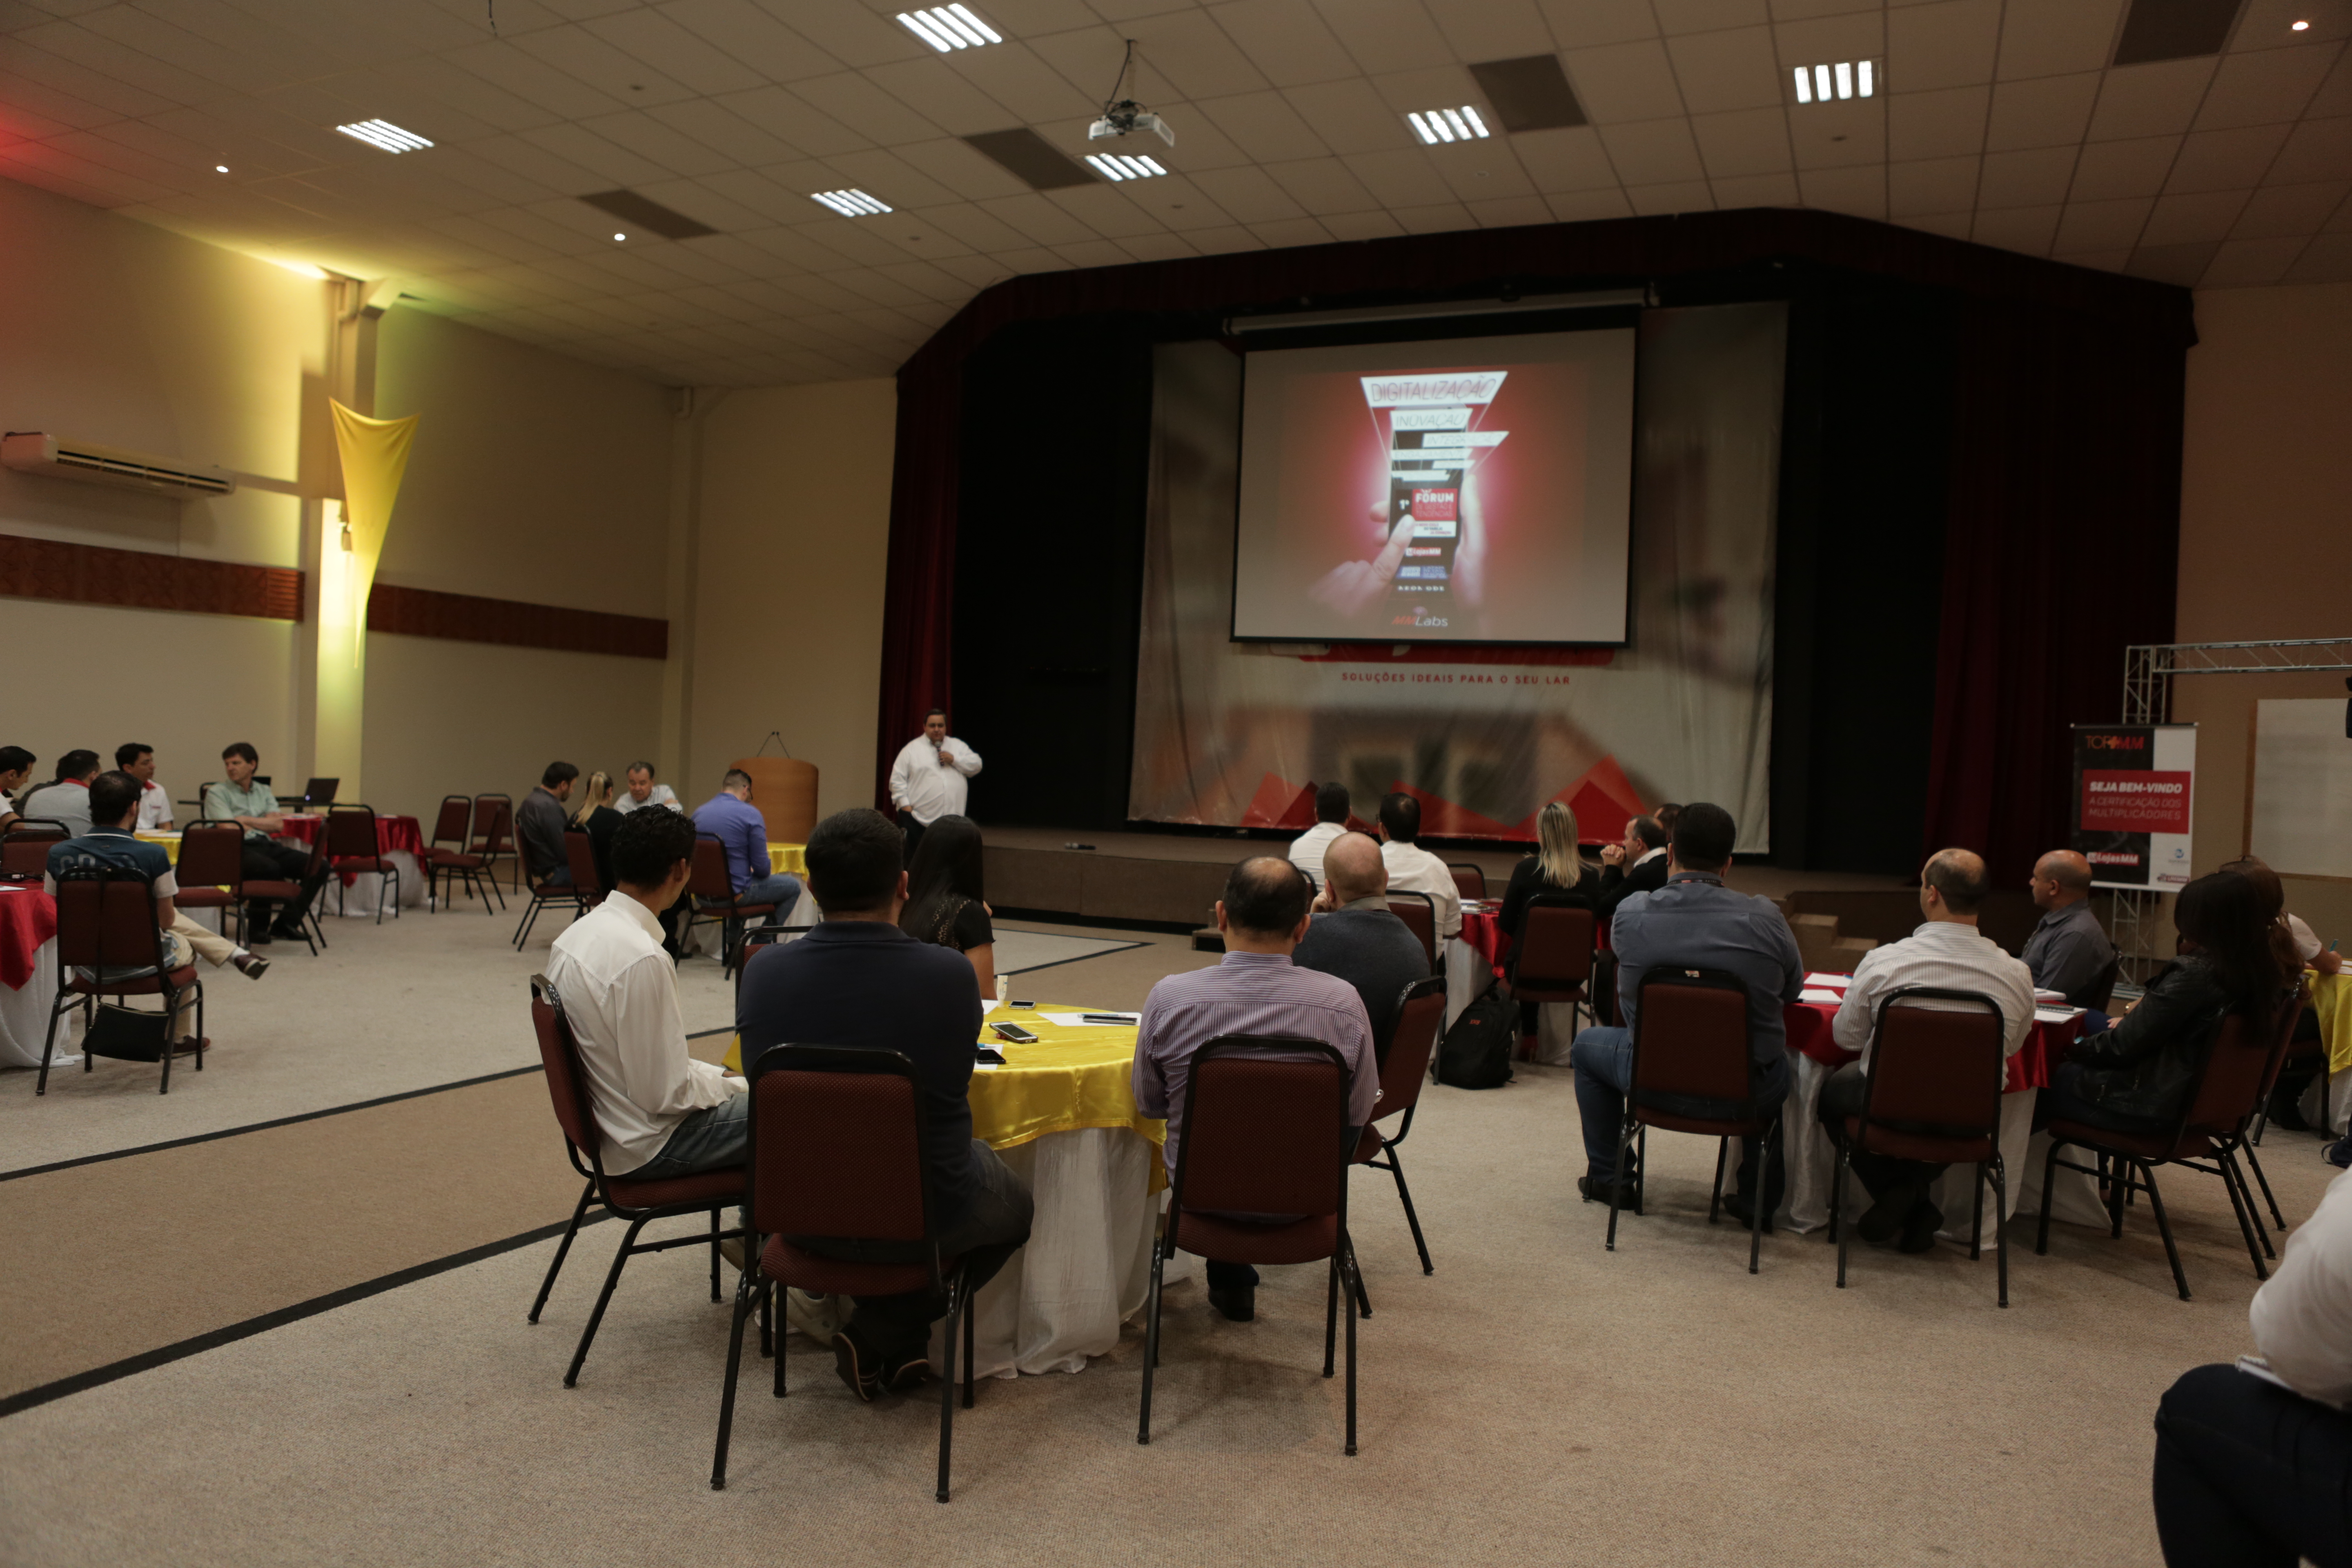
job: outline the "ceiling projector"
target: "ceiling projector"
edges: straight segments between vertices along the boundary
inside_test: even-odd
[[[1173,132],[1160,116],[1143,109],[1130,99],[1106,106],[1105,113],[1088,126],[1089,142],[1122,137],[1139,132],[1155,134],[1171,148],[1176,141]]]

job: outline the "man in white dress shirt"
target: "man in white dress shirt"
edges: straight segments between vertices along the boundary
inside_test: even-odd
[[[1858,964],[1832,1028],[1840,1047],[1862,1053],[1862,1060],[1839,1069],[1822,1089],[1817,1116],[1834,1142],[1842,1139],[1845,1119],[1861,1113],[1880,1001],[1897,988],[1920,986],[1984,994],[2002,1012],[2004,1058],[2018,1052],[2035,1023],[2032,972],[1978,931],[1978,910],[1990,887],[1983,858],[1967,849],[1947,848],[1931,857],[1923,870],[1919,901],[1925,921],[1909,938],[1871,950]],[[1927,1193],[1948,1167],[1856,1152],[1851,1168],[1875,1201],[1855,1226],[1866,1241],[1882,1245],[1899,1237],[1902,1252],[1929,1250],[1944,1218]],[[1957,1007],[1963,1005],[1928,1001],[1922,1007]]]
[[[1437,934],[1449,938],[1459,934],[1461,924],[1460,894],[1450,870],[1440,858],[1416,846],[1422,810],[1413,796],[1399,792],[1383,797],[1380,809],[1383,860],[1388,871],[1388,893],[1411,892],[1427,894],[1433,907]]]
[[[615,810],[625,816],[646,806],[665,806],[676,813],[683,811],[669,785],[656,783],[656,771],[652,763],[641,760],[631,764],[625,772],[626,788],[614,803]]]
[[[116,768],[142,783],[134,833],[169,831],[174,823],[168,790],[154,780],[155,763],[152,746],[132,742],[116,748]]]
[[[1318,891],[1326,886],[1323,867],[1324,853],[1332,841],[1348,832],[1346,825],[1350,813],[1350,795],[1345,785],[1334,783],[1321,785],[1316,792],[1317,824],[1294,840],[1287,852],[1291,862],[1308,877]]]
[[[905,858],[910,865],[925,828],[942,816],[967,816],[968,780],[982,771],[982,759],[964,742],[949,735],[946,710],[934,707],[926,716],[923,734],[907,743],[896,758],[889,778],[890,795],[905,838]]]
[[[628,817],[614,832],[612,853],[615,888],[605,900],[555,939],[546,975],[575,1037],[591,1100],[603,1137],[602,1159],[607,1174],[661,1180],[742,1165],[747,1154],[745,1081],[688,1054],[673,961],[663,946],[658,913],[675,902],[689,878],[697,830],[689,818],[671,811],[644,811]]]

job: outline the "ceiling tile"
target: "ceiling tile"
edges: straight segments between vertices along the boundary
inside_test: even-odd
[[[646,111],[650,117],[683,135],[728,155],[732,164],[754,167],[804,156],[801,150],[753,125],[722,103],[710,99],[698,99],[670,105],[658,106]]]
[[[1963,241],[1970,239],[1974,220],[1973,212],[1962,211],[1954,213],[1937,215],[1916,215],[1904,217],[1899,220],[1903,226]]]
[[[1207,205],[1210,199],[1187,187],[1190,183],[1160,178],[1134,186],[1102,184],[1051,192],[1045,197],[1097,235],[1115,239],[1166,231],[1171,228],[1204,226],[1199,223],[1172,224],[1147,210],[1136,197],[1145,197],[1163,213],[1179,202],[1187,214],[1196,205]],[[1215,223],[1231,222],[1231,215],[1217,210],[1205,216]]]
[[[2315,184],[2268,187],[2254,192],[2229,235],[2233,239],[2271,239],[2307,236],[2319,232],[2352,191],[2352,181],[2336,181]]]
[[[1771,0],[1771,10],[1777,24],[1855,13],[1874,13],[1882,8],[1876,0]]]
[[[1428,153],[1430,163],[1446,182],[1455,198],[1465,204],[1538,195],[1537,187],[1514,156],[1509,139],[1498,139],[1460,146],[1433,148]]]
[[[1014,121],[1034,126],[1072,116],[1097,112],[1101,100],[1095,95],[1108,89],[1118,66],[1118,52],[1113,48],[1106,69],[1087,74],[1084,87],[1016,41],[971,52],[971,58],[957,61],[954,69],[1005,109]]]
[[[2127,274],[2183,287],[2194,287],[2219,250],[2219,242],[2159,246],[2143,245],[2132,253],[2124,269]]]
[[[2249,193],[2243,190],[2160,196],[2139,239],[2142,247],[2218,243],[2233,233],[2233,224],[2247,203]]]
[[[637,60],[579,26],[569,26],[524,35],[511,41],[517,49],[603,93],[609,100],[604,107],[638,106],[694,96],[690,89]]]
[[[1893,163],[1886,170],[1888,214],[1898,220],[1921,215],[1969,210],[1975,202],[1980,159],[1971,156]]]
[[[1280,248],[1312,246],[1328,243],[1335,237],[1318,220],[1303,217],[1249,225],[1255,236],[1270,247]]]
[[[1601,127],[1601,139],[1621,182],[1628,188],[1704,180],[1706,173],[1688,121],[1677,118]]]
[[[922,58],[877,66],[864,73],[865,78],[905,108],[909,119],[930,121],[955,137],[1006,129],[1012,117],[1001,104],[956,68],[953,59],[934,55]]]
[[[1583,191],[1604,187],[1615,189],[1619,182],[1596,130],[1588,126],[1518,133],[1512,138],[1513,149],[1538,191],[1549,194]]]
[[[1984,84],[1992,80],[2003,13],[2001,0],[1943,0],[1939,3],[1898,6],[1887,12],[1886,76],[1890,86],[1906,91]]]
[[[2277,282],[2309,242],[2300,236],[2291,238],[2271,237],[2232,239],[2221,245],[2200,284],[2210,288],[2267,285]]]
[[[2296,120],[2326,79],[2339,51],[2315,48],[2281,48],[2225,55],[2220,63],[2194,123],[2199,130],[2210,130],[2273,123]]]
[[[616,12],[583,24],[586,32],[700,96],[747,89],[763,83],[761,73],[732,53],[711,44],[677,21],[653,9],[640,6]]]
[[[1285,95],[1325,143],[1337,153],[1371,152],[1411,143],[1413,139],[1397,110],[1391,108],[1371,82],[1357,76],[1344,80],[1291,88]]]
[[[2080,150],[2075,145],[1986,154],[1978,205],[1989,209],[2063,205],[2072,182]]]
[[[941,129],[862,74],[852,72],[806,79],[795,84],[791,91],[809,104],[874,143],[888,146],[937,138]]]
[[[1454,232],[1477,227],[1476,223],[1465,207],[1454,203],[1444,203],[1423,206],[1391,208],[1392,213],[1401,226],[1408,233],[1431,233]]]
[[[1385,104],[1400,116],[1408,110],[1478,101],[1483,96],[1466,68],[1457,64],[1427,65],[1412,71],[1381,73],[1370,79],[1370,83]],[[1407,138],[1415,145],[1418,138]]]
[[[2000,209],[1979,209],[1971,238],[1976,242],[2033,256],[2048,255],[2064,209],[2055,204]]]
[[[1695,116],[1689,121],[1709,178],[1718,182],[1727,177],[1787,172],[1793,168],[1785,112],[1776,108]]]
[[[446,53],[444,59],[510,94],[553,114],[568,118],[607,112],[617,106],[611,97],[522,50],[501,42],[488,42]]]
[[[766,160],[738,156],[688,135],[647,112],[627,111],[579,121],[579,127],[680,175],[699,175]]]
[[[1558,47],[1565,50],[1656,37],[1659,28],[1648,0],[1538,0]]]
[[[2185,139],[2179,159],[2165,189],[2180,193],[2250,188],[2261,183],[2291,131],[2285,124],[2194,132]]]
[[[1444,36],[1454,56],[1464,61],[1484,61],[1511,58],[1552,52],[1554,41],[1544,16],[1535,0],[1424,0],[1425,6]]]
[[[539,128],[521,133],[520,139],[590,172],[612,184],[624,187],[656,181],[677,173],[615,144],[574,122]]]
[[[1564,69],[1590,119],[1597,124],[1649,121],[1683,112],[1679,91],[1663,43],[1651,41],[1567,51],[1563,59]]]
[[[1020,193],[1029,188],[1020,178],[960,138],[943,138],[933,141],[908,143],[892,150],[895,154],[931,181],[956,193],[958,199],[967,201]]]
[[[1622,188],[1551,194],[1545,197],[1558,222],[1580,222],[1623,218],[1633,215],[1633,205]]]
[[[1026,237],[1034,245],[1058,248],[1092,237],[1092,233],[1068,213],[1033,192],[1023,195],[989,199],[975,205]]]
[[[819,157],[871,145],[870,141],[797,93],[778,85],[727,96],[715,100],[761,131],[798,150],[803,156]]]
[[[1419,148],[1406,148],[1385,153],[1349,154],[1341,160],[1381,204],[1391,210],[1452,203],[1451,189]]]
[[[1324,23],[1308,0],[1238,0],[1210,7],[1210,13],[1259,73],[1277,86],[1289,88],[1357,75],[1357,68],[1338,37]]]
[[[2352,116],[2304,121],[2294,129],[2266,175],[2266,183],[2282,184],[2332,180],[2352,174]]]
[[[1380,203],[1339,158],[1328,157],[1269,163],[1265,172],[1308,213],[1322,217],[1378,208]]]
[[[794,30],[851,68],[863,68],[918,57],[930,50],[887,16],[852,0],[793,0],[779,7]],[[975,52],[976,56],[993,52],[986,49]]]
[[[1235,225],[1224,228],[1197,231],[1186,237],[1195,248],[1205,254],[1228,253],[1263,249],[1263,244],[1245,228]]]
[[[2336,63],[2303,112],[2308,117],[2326,117],[2352,114],[2352,50],[2345,50],[2337,56]]]
[[[1801,170],[1798,178],[1806,205],[1882,220],[1887,216],[1886,172],[1878,166]]]
[[[1264,163],[1321,155],[1330,151],[1295,108],[1280,94],[1270,90],[1234,96],[1195,105],[1253,161]]]
[[[1164,229],[1151,233],[1121,237],[1118,243],[1129,257],[1139,261],[1179,259],[1200,254],[1185,237]],[[1255,226],[1252,231],[1262,242],[1270,246],[1278,242],[1266,237],[1267,229],[1279,226]],[[1284,241],[1278,243],[1318,243],[1322,234],[1320,227],[1310,219],[1297,220],[1311,226],[1318,240]]]
[[[920,209],[952,204],[969,195],[925,176],[910,162],[891,150],[873,149],[834,154],[825,161],[855,188],[863,189],[892,207]]]
[[[2154,204],[2152,198],[2070,202],[2061,221],[2053,249],[2059,254],[2114,247],[2127,248],[2135,244]]]
[[[1662,29],[1668,35],[1685,35],[1714,30],[1762,26],[1771,20],[1767,0],[1653,0]]]
[[[1374,209],[1345,214],[1337,214],[1322,216],[1319,220],[1337,240],[1358,241],[1394,237],[1403,232],[1402,226],[1386,211]]]
[[[1897,92],[1889,96],[1886,106],[1889,156],[1898,160],[1974,154],[1984,148],[1991,90],[1979,85],[1929,92]]]
[[[2210,58],[2117,68],[2105,74],[2088,133],[2092,142],[2186,132],[2192,121],[2216,63]]]
[[[1631,186],[1624,195],[1635,215],[1646,216],[1714,210],[1714,199],[1711,188],[1704,182],[1675,182],[1661,184]]]
[[[1801,168],[1822,168],[1880,163],[1885,160],[1886,114],[1882,102],[1850,101],[1811,106],[1790,112],[1787,118],[1790,139],[1797,164]]]
[[[1143,64],[1142,85],[1150,90],[1132,93],[1148,103],[1161,80],[1173,85],[1175,96],[1195,100],[1264,90],[1271,85],[1248,57],[1205,10],[1187,9],[1129,24],[1122,32],[1139,43],[1136,57]]]
[[[1797,207],[1801,201],[1794,171],[1783,173],[1719,178],[1711,180],[1717,206],[1724,210],[1755,207]]]
[[[2123,15],[2124,0],[2064,0],[2061,3],[2018,5],[2003,17],[1998,59],[1998,75],[2003,81],[2103,69],[2106,65]]]
[[[1781,106],[1785,91],[1770,28],[1757,26],[1669,38],[1666,47],[1686,110],[1691,114]]]
[[[2092,142],[2083,148],[2069,194],[2070,202],[2102,202],[2131,197],[2152,197],[2163,189],[2183,139],[2177,137],[2155,137],[2125,142]]]
[[[1545,225],[1551,222],[1549,206],[1541,196],[1530,195],[1475,200],[1465,203],[1473,217],[1482,228]]]
[[[1451,47],[1419,0],[1315,0],[1317,12],[1367,75],[1415,68],[1454,58]]]
[[[1887,65],[1886,31],[1883,14],[1874,7],[1866,11],[1796,20],[1780,20],[1774,28],[1778,59],[1783,69],[1825,62],[1870,58]]]
[[[805,77],[832,74],[844,65],[751,0],[674,0],[658,7],[660,15],[682,26],[770,81],[788,83]]]
[[[1995,86],[1985,145],[1990,152],[2077,144],[2084,138],[2097,100],[2102,79],[2098,72],[2000,82]]]

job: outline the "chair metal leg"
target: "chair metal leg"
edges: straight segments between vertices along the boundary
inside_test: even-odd
[[[52,1010],[48,1024],[40,1068],[37,1079],[37,1097],[45,1095],[47,1079],[49,1072],[59,1020],[74,1003],[68,992]],[[86,1071],[89,1058],[86,1050],[84,1056]]]
[[[616,1251],[608,1274],[563,1380],[564,1387],[575,1387],[577,1378],[633,1246],[646,1219],[641,1218],[633,1222]]]
[[[565,1229],[536,1299],[527,1316],[527,1322],[535,1324],[539,1320],[579,1229],[594,1192],[594,1183],[592,1178],[585,1185],[569,1224]]]
[[[1724,1177],[1727,1158],[1728,1137],[1718,1138],[1718,1156],[1707,1219],[1710,1225],[1717,1223],[1720,1208]]]
[[[772,1318],[774,1289],[772,1283],[763,1284],[760,1298],[760,1316],[759,1320],[761,1353],[763,1359],[772,1359],[775,1353]]]
[[[1340,1271],[1336,1247],[1327,1272],[1327,1313],[1326,1356],[1322,1374],[1326,1379],[1334,1375]]]
[[[2244,1151],[2248,1163],[2260,1185],[2276,1228],[2282,1232],[2288,1227],[2263,1170],[2254,1149],[2250,1144]]]
[[[1760,1262],[1760,1240],[1768,1209],[1772,1206],[1769,1200],[1769,1177],[1770,1151],[1780,1131],[1780,1120],[1776,1116],[1763,1128],[1758,1159],[1758,1187],[1751,1196],[1751,1253],[1748,1271],[1752,1275],[1759,1274]],[[1717,1183],[1719,1190],[1724,1152],[1727,1150],[1727,1142],[1719,1149]]]
[[[2180,1300],[2187,1300],[2191,1299],[2167,1215],[2156,1185],[2153,1165],[2146,1162],[2133,1161],[2144,1176],[2146,1190],[2165,1246]]]
[[[1149,1445],[1153,1375],[1159,1356],[1164,1240],[1154,1238],[1148,1290],[1145,1352],[1138,1437],[1139,1445]]]
[[[1390,1163],[1389,1168],[1395,1183],[1425,1276],[1433,1273],[1433,1266],[1401,1165],[1399,1152],[1395,1144],[1383,1142]]]
[[[1983,1194],[1986,1179],[1987,1163],[1979,1163],[1975,1169],[1972,1185],[1972,1208],[1971,1238],[1969,1256],[1971,1262],[1980,1260],[1983,1223]]]
[[[1851,1143],[1841,1139],[1840,1155],[1833,1179],[1831,1210],[1833,1228],[1836,1233],[1838,1251],[1836,1288],[1846,1288],[1846,1279],[1850,1235],[1848,1229],[1837,1226],[1836,1220],[1842,1207],[1843,1186],[1851,1158]]]
[[[1995,1226],[1999,1308],[2006,1309],[2009,1304],[2007,1282],[2008,1268],[2006,1229],[2001,1217],[2006,1215],[2005,1164],[1997,1148],[1988,1164],[1994,1190],[1996,1220]]]
[[[726,1483],[726,1468],[740,1367],[742,1334],[751,1300],[751,1270],[747,1268],[740,1280],[732,1314],[730,1339],[710,1483],[712,1489],[723,1489]]]
[[[941,1381],[941,1407],[936,1500],[942,1504],[949,1502],[953,1416],[956,1401],[956,1364],[959,1332],[969,1315],[970,1306],[960,1274],[950,1285],[950,1302],[944,1350],[946,1363]]]
[[[720,1280],[721,1259],[720,1244],[720,1208],[714,1206],[710,1213],[709,1273],[712,1302],[721,1301]],[[753,1256],[747,1253],[747,1261]]]
[[[1610,1206],[1604,1250],[1614,1250],[1620,1203],[1625,1182],[1627,1151],[1635,1135],[1635,1127],[1630,1119],[1621,1128],[1615,1163],[1610,1188]]]
[[[2248,1205],[2242,1196],[2232,1163],[2225,1151],[2216,1158],[2216,1165],[2221,1176],[2258,1279],[2267,1279],[2268,1274],[2250,1218]]]
[[[2247,1179],[2245,1165],[2236,1158],[2242,1152],[2250,1162],[2254,1156],[2250,1145],[2242,1143],[2235,1148],[2226,1151],[2222,1159],[2233,1176],[2254,1234],[2261,1244],[2263,1257],[2274,1259],[2277,1256],[2261,1210],[2256,1203],[2252,1183]]]
[[[1352,1267],[1350,1271],[1353,1291],[1353,1301],[1357,1307],[1360,1317],[1368,1319],[1373,1314],[1360,1265],[1357,1266],[1350,1248],[1349,1260]]]
[[[1357,1320],[1351,1315],[1347,1325],[1346,1436],[1345,1454],[1352,1457],[1358,1452],[1357,1431],[1357,1372],[1358,1368]],[[1358,1282],[1360,1289],[1360,1270],[1353,1254],[1351,1243],[1343,1224],[1339,1236],[1339,1251],[1345,1256],[1347,1270],[1351,1274],[1359,1276]]]
[[[972,1408],[974,1389],[975,1340],[976,1310],[969,1305],[963,1315],[963,1384],[961,1395],[962,1406],[967,1409]]]

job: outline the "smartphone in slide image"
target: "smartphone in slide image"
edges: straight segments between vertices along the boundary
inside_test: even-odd
[[[1461,489],[1479,453],[1498,445],[1506,433],[1475,429],[1506,378],[1507,371],[1363,376],[1360,384],[1377,420],[1384,414],[1390,519],[1412,521],[1390,592],[1435,606],[1451,598],[1462,524]]]

